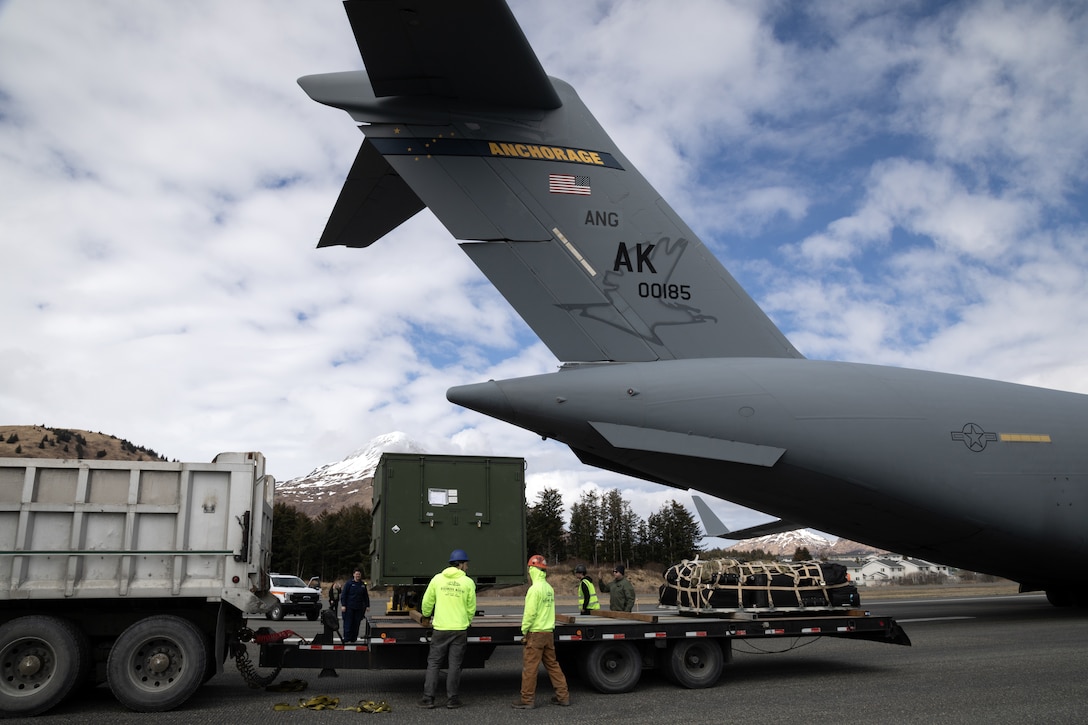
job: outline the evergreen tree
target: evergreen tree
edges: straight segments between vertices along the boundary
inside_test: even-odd
[[[809,561],[813,558],[806,546],[798,546],[795,550],[792,557],[792,561],[796,562]]]
[[[659,561],[654,554],[654,548],[649,526],[646,521],[639,521],[636,532],[636,537],[634,553],[634,557],[636,561],[644,564],[655,561]]]
[[[275,503],[273,514],[272,561],[272,571],[287,574],[294,574],[305,579],[311,575],[304,572],[303,566],[311,564],[313,556],[319,545],[315,540],[313,523],[311,519],[293,507],[282,503]]]
[[[342,508],[327,517],[327,529],[323,529],[321,523],[315,526],[318,537],[325,539],[320,576],[326,581],[348,576],[357,567],[361,567],[367,580],[372,577],[370,554],[372,527],[372,513],[359,504]]]
[[[649,537],[654,558],[663,564],[671,565],[694,557],[700,540],[700,527],[694,516],[682,505],[671,499],[657,512],[649,517]]]
[[[546,488],[538,495],[536,505],[528,506],[526,516],[527,542],[529,553],[540,553],[550,562],[557,562],[565,559],[563,519],[564,508],[560,493],[557,489]]]
[[[639,518],[633,512],[629,502],[624,499],[618,489],[611,489],[601,498],[601,535],[604,559],[613,563],[628,563],[633,559],[635,535]]]
[[[595,490],[590,490],[582,493],[580,500],[571,506],[570,534],[571,542],[570,553],[576,558],[591,562],[594,566],[598,565],[598,558],[600,539],[601,507],[598,495]]]
[[[274,505],[273,522],[272,571],[294,574],[306,580],[317,575],[324,582],[346,577],[359,566],[367,577],[370,573],[369,557],[372,523],[371,513],[358,504],[342,508],[334,512],[324,512],[314,520],[288,504],[278,503]]]

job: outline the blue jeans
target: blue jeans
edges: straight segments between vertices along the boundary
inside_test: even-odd
[[[458,697],[462,664],[467,644],[467,631],[450,631],[434,630],[431,639],[424,688],[424,697],[435,698],[441,664],[448,658],[446,685],[447,698]]]

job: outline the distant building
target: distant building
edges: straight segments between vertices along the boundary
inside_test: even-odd
[[[948,566],[932,563],[924,560],[893,554],[869,555],[861,560],[849,560],[836,562],[846,566],[852,579],[857,586],[869,586],[893,583],[906,577],[937,575],[951,577],[952,573]]]

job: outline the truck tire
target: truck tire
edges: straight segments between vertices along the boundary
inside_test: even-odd
[[[63,701],[78,683],[87,676],[86,665],[89,661],[89,648],[85,637],[72,623],[54,617],[33,615],[20,617],[0,626],[0,712],[10,716],[30,716],[42,713]]]
[[[276,603],[269,611],[266,616],[268,619],[276,621],[282,621],[285,615],[284,609],[280,603]]]
[[[623,693],[632,690],[636,685],[641,675],[642,663],[638,649],[632,643],[619,641],[603,641],[591,645],[587,654],[580,664],[581,677],[600,692],[607,694]]]
[[[109,686],[115,697],[125,707],[138,712],[156,712],[170,710],[185,702],[200,686],[204,677],[208,660],[206,639],[190,621],[175,616],[161,615],[144,618],[131,625],[118,637],[110,651],[107,663],[107,678]]]
[[[665,675],[676,684],[689,689],[698,689],[710,687],[716,684],[721,675],[725,659],[720,643],[714,639],[700,638],[677,640],[666,652]]]
[[[320,614],[320,610],[316,610],[307,611],[306,616],[308,621],[316,621]]]

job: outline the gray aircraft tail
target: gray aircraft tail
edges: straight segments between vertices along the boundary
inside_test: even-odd
[[[346,0],[346,8],[368,71],[306,76],[298,82],[314,100],[343,109],[363,125],[366,138],[318,245],[368,246],[426,206],[463,243],[461,247],[561,361],[636,361],[712,357],[802,357],[779,330],[614,144],[569,85],[547,76],[503,0],[419,0],[409,4],[399,0]]]
[[[700,496],[693,494],[692,499],[700,519],[706,532],[706,537],[733,540],[742,540],[760,537],[799,529],[803,526],[789,521],[778,520],[743,529],[730,531],[726,525],[718,518]]]

